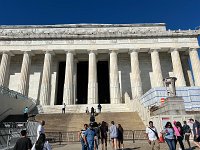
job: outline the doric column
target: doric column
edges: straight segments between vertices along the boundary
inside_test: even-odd
[[[63,92],[64,94],[63,99],[63,103],[65,103],[67,105],[72,105],[74,103],[73,98],[73,72],[74,56],[74,52],[72,51],[67,51],[66,54],[66,61],[65,76],[64,90]]]
[[[43,105],[49,105],[51,92],[50,93],[51,89],[51,67],[52,55],[52,51],[46,51],[44,61],[43,71],[42,78],[41,87],[40,100],[40,104]]]
[[[31,60],[30,55],[32,54],[29,52],[25,51],[23,57],[22,65],[21,70],[20,81],[18,89],[19,92],[27,96],[29,81],[29,75]]]
[[[141,97],[143,93],[142,88],[142,84],[140,74],[139,62],[138,55],[138,51],[133,49],[134,50],[130,50],[131,67],[131,79],[130,77],[131,81],[132,94],[132,98],[134,98],[132,99],[139,98]]]
[[[193,48],[189,50],[189,54],[192,67],[192,69],[194,77],[195,86],[200,86],[200,62],[197,49],[195,48]]]
[[[98,88],[97,83],[97,66],[96,55],[96,51],[92,50],[90,51],[89,52],[89,63],[88,78],[88,104],[96,104],[98,103],[97,98],[97,94],[98,96],[97,91],[98,91],[97,88]]]
[[[110,67],[109,65],[110,73],[110,98],[111,104],[116,104],[120,103],[120,93],[119,82],[118,67],[118,63],[117,54],[116,50],[111,50],[110,55]]]
[[[184,77],[182,66],[180,56],[178,50],[179,49],[172,49],[171,51],[171,55],[173,68],[173,72],[174,74],[177,79],[176,84],[176,86],[186,86],[186,83]]]
[[[155,86],[151,88],[158,87],[163,87],[163,80],[161,66],[159,56],[158,50],[156,49],[152,49],[151,52],[152,69],[153,71],[153,82],[154,80],[153,86]]]
[[[0,86],[3,86],[8,87],[9,72],[10,64],[11,53],[10,52],[4,51],[2,55],[0,70]]]

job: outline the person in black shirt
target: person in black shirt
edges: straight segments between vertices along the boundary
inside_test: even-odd
[[[27,138],[27,134],[26,130],[22,130],[21,133],[21,138],[17,140],[16,144],[15,145],[13,150],[31,150],[32,146],[32,144],[30,138]]]

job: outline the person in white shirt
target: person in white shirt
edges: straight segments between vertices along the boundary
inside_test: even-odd
[[[111,125],[109,129],[111,141],[112,141],[112,146],[113,150],[116,150],[117,148],[117,142],[118,132],[117,127],[114,123],[114,121],[111,121]]]
[[[62,109],[62,114],[66,114],[65,113],[66,104],[64,102]]]
[[[48,141],[46,141],[46,137],[44,133],[41,133],[38,139],[34,145],[33,146],[31,150],[51,150],[52,149]]]
[[[151,121],[149,121],[149,127],[146,128],[146,136],[148,140],[148,142],[151,146],[151,150],[160,150],[160,147],[158,134],[156,129],[153,125],[153,122]]]
[[[45,125],[45,121],[43,120],[42,120],[39,125],[37,129],[37,140],[42,132],[44,135],[45,131],[43,126]]]

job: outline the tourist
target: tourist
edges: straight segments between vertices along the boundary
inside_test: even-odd
[[[94,107],[91,107],[91,116],[94,116],[95,114],[95,112]]]
[[[107,137],[108,127],[106,122],[102,121],[102,123],[100,127],[101,140],[102,146],[102,150],[105,150],[103,149],[107,150]]]
[[[111,121],[111,125],[109,129],[111,141],[112,141],[112,148],[115,150],[117,149],[117,143],[118,131],[116,125],[115,126],[114,121]]]
[[[28,118],[28,111],[29,111],[28,107],[25,107],[24,110],[24,118],[27,122]]]
[[[183,131],[181,123],[179,122],[174,121],[173,124],[174,122],[174,127],[173,128],[175,133],[176,139],[175,144],[175,146],[178,140],[181,149],[184,150],[185,150],[183,142]]]
[[[88,148],[87,150],[94,150],[94,142],[96,134],[94,129],[92,128],[94,127],[93,123],[90,123],[89,127],[85,132],[83,137],[85,144]]]
[[[98,111],[98,113],[102,113],[101,112],[102,107],[100,103],[99,103],[97,107]]]
[[[89,112],[89,110],[87,106],[86,108],[86,111],[85,111],[87,115]]]
[[[27,134],[26,130],[22,130],[20,134],[21,134],[21,135],[20,139],[18,139],[13,149],[14,150],[30,150],[32,146],[31,140],[28,138],[27,139]]]
[[[84,134],[88,127],[88,124],[84,124],[84,128],[79,132],[79,136],[77,137],[79,137],[79,141],[80,141],[82,146],[82,150],[87,150],[87,147],[84,141],[84,137],[83,139]]]
[[[148,140],[148,142],[151,146],[151,150],[155,150],[153,149],[158,150],[160,149],[159,139],[158,135],[157,130],[153,125],[153,122],[151,121],[149,121],[149,127],[146,128],[146,136]]]
[[[189,119],[190,123],[194,124],[193,125],[193,131],[194,139],[194,143],[199,149],[200,147],[200,124],[197,120],[191,119]]]
[[[51,150],[52,149],[48,141],[46,141],[46,137],[44,133],[41,133],[38,139],[34,145],[33,146],[31,150]]]
[[[66,105],[67,104],[63,103],[62,112],[62,114],[65,114],[65,111]]]
[[[190,142],[189,138],[190,140],[191,129],[189,125],[188,126],[186,121],[183,121],[184,125],[183,126],[183,131],[185,140],[188,144],[188,145],[191,150],[191,146]]]
[[[124,148],[123,139],[123,129],[121,125],[122,124],[118,124],[118,148],[122,148],[123,149]]]
[[[42,120],[39,125],[37,129],[37,140],[42,132],[44,135],[45,131],[44,128],[45,122],[46,121]]]
[[[162,133],[164,137],[166,142],[167,142],[169,149],[170,150],[176,150],[175,140],[174,131],[173,127],[172,126],[171,122],[167,122],[163,131],[162,132]]]

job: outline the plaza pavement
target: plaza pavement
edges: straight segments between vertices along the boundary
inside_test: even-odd
[[[122,150],[150,150],[150,147],[148,143],[146,142],[148,141],[137,141],[134,143],[130,141],[126,141],[124,142],[125,148]],[[52,146],[53,150],[81,150],[81,144],[77,142],[78,143],[61,143],[61,145],[58,144],[60,143],[56,143],[52,144]],[[169,149],[166,143],[161,143],[160,146],[160,150],[167,150]],[[108,149],[106,150],[112,150],[111,143],[108,143]],[[186,143],[184,143],[186,150],[190,150],[186,148],[188,148],[188,147]],[[177,144],[178,146],[177,145],[177,150],[179,150],[179,144]],[[101,150],[101,145],[99,149],[100,150]],[[195,149],[194,147],[193,149]]]

